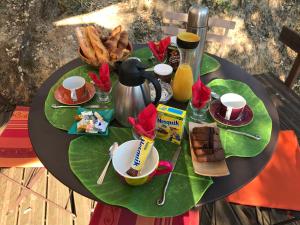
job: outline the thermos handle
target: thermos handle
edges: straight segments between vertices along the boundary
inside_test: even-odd
[[[161,86],[159,82],[151,73],[152,72],[144,72],[143,71],[142,76],[145,78],[150,81],[153,85],[155,89],[156,95],[156,97],[153,103],[155,106],[158,103],[161,97]]]

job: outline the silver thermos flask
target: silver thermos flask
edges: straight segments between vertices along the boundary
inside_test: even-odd
[[[196,82],[197,81],[200,74],[200,69],[202,62],[205,43],[206,39],[206,35],[208,27],[208,19],[209,11],[208,7],[203,7],[196,5],[194,5],[189,8],[188,14],[187,31],[188,32],[194,33],[196,34],[200,37],[200,41],[196,50],[194,54],[193,72],[194,78],[194,82]]]

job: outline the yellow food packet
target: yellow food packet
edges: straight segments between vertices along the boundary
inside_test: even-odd
[[[177,144],[180,144],[181,142],[184,130],[184,126],[186,117],[186,111],[175,108],[161,104],[160,103],[157,107],[157,114],[156,133],[156,137],[165,140],[170,141]]]
[[[151,150],[155,141],[151,139],[143,136],[142,136],[137,150],[135,154],[134,159],[129,170],[127,172],[128,175],[133,176],[137,176],[142,169]]]

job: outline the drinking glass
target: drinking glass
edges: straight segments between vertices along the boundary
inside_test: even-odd
[[[101,104],[106,103],[110,103],[111,101],[111,92],[112,88],[111,87],[109,91],[104,91],[99,88],[98,86],[96,89],[97,102]]]

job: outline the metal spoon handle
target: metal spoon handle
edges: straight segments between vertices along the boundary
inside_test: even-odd
[[[160,205],[164,205],[165,201],[166,193],[169,183],[170,180],[172,175],[172,171],[168,176],[167,181],[166,181],[162,195],[160,198],[160,199],[157,200],[157,205],[162,206]]]
[[[97,181],[97,184],[101,185],[103,183],[104,179],[105,176],[111,161],[111,158],[110,158],[103,170]]]
[[[82,106],[77,105],[60,105],[52,104],[51,107],[55,109],[62,108],[76,108],[80,107]],[[104,109],[109,108],[109,106],[103,105],[85,105],[87,106],[83,106],[81,107],[95,109]]]
[[[65,105],[60,105],[52,104],[51,107],[55,109],[62,108],[76,108],[80,107],[76,105],[72,106],[74,105],[67,105],[69,106]]]
[[[248,137],[256,140],[260,140],[261,138],[259,135],[247,133],[245,132],[239,131],[228,129],[227,130],[227,131],[233,133],[246,136]]]

